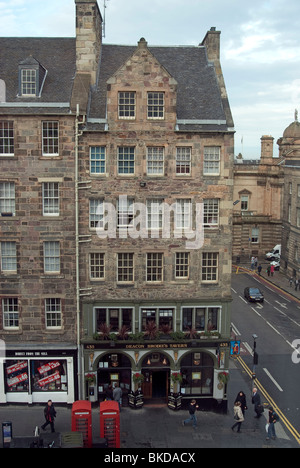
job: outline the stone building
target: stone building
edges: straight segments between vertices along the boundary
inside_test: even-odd
[[[226,388],[219,382],[218,374],[228,370],[231,296],[231,256],[234,130],[220,63],[220,32],[212,28],[198,47],[151,47],[142,37],[136,46],[101,44],[101,52],[96,51],[93,62],[99,58],[99,72],[95,86],[91,88],[88,113],[79,142],[79,189],[80,283],[83,294],[82,299],[84,371],[96,377],[92,390],[85,389],[85,395],[91,391],[93,400],[102,399],[110,382],[119,383],[125,395],[135,388],[136,375],[143,375],[142,391],[145,399],[162,398],[167,404],[167,396],[175,390],[174,375],[182,374],[181,392],[185,400],[196,397],[211,404],[217,401],[226,407]],[[95,2],[76,1],[78,19],[83,13],[100,14],[94,8]],[[199,225],[200,206],[204,211],[204,229]],[[82,67],[86,67],[90,55],[81,54]],[[87,33],[77,28],[77,41]],[[96,26],[100,21],[98,16],[90,24]]]
[[[54,401],[71,403],[74,399],[77,376],[77,358],[76,323],[74,314],[76,310],[75,255],[75,227],[74,204],[75,195],[74,144],[75,115],[71,110],[72,81],[76,70],[76,57],[73,39],[15,38],[0,38],[0,246],[1,254],[0,277],[0,337],[6,348],[6,362],[0,366],[0,403],[35,403],[42,402],[51,397]]]
[[[282,227],[282,195],[284,182],[283,177],[283,170],[281,166],[281,159],[274,156],[274,138],[271,136],[262,136],[261,141],[261,155],[260,159],[254,160],[245,160],[241,158],[236,158],[234,166],[234,193],[233,197],[234,201],[233,222],[233,258],[234,262],[238,258],[245,260],[255,256],[261,261],[265,259],[265,253],[276,245],[281,243]]]
[[[298,121],[298,113],[296,110],[295,115],[295,120],[284,130],[283,137],[278,140],[279,150],[284,177],[283,197],[282,226],[282,244],[281,267],[289,277],[300,278],[300,185],[300,124]]]
[[[227,409],[226,374],[228,370],[230,332],[234,129],[220,62],[220,32],[212,28],[198,47],[151,47],[143,37],[136,46],[102,44],[102,17],[96,0],[76,0],[76,39],[0,39],[0,112],[1,302],[0,337],[7,346],[7,358],[0,370],[0,402],[38,402],[47,400],[50,391],[53,401],[70,402],[79,398],[102,399],[110,382],[121,385],[124,397],[140,384],[145,398],[166,398],[178,390],[178,377],[184,401],[196,397],[205,403]],[[143,375],[143,384],[136,375]]]

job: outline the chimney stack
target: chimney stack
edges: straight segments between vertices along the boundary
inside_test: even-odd
[[[97,1],[98,0],[75,0],[76,10],[76,69],[77,73],[91,74],[91,85],[95,85],[97,81],[97,75],[102,43],[102,18]]]

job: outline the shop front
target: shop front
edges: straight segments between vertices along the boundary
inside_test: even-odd
[[[84,345],[85,371],[86,376],[93,375],[95,392],[91,392],[97,397],[91,401],[102,401],[106,399],[109,388],[119,384],[123,393],[123,405],[129,405],[136,408],[136,400],[132,406],[129,402],[134,400],[133,395],[138,399],[140,408],[142,399],[144,403],[159,401],[169,406],[170,399],[180,398],[180,405],[186,406],[191,399],[196,398],[200,405],[207,408],[219,408],[221,412],[227,410],[227,385],[220,385],[219,374],[226,372],[229,349],[229,342],[197,340],[180,342],[154,342],[134,343],[124,341],[119,343],[107,343],[95,342]],[[89,394],[89,388],[86,388],[86,398]],[[113,350],[109,351],[108,347],[112,346]],[[177,410],[179,405],[175,405]]]
[[[23,350],[17,349],[13,350],[7,349],[5,358],[0,366],[0,403],[26,403],[24,404],[44,403],[50,399],[56,403],[65,403],[70,404],[75,401],[76,376],[77,368],[77,349],[59,350],[45,350],[39,349]]]

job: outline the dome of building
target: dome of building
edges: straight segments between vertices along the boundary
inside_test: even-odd
[[[296,138],[296,139],[300,138],[300,122],[298,122],[298,111],[295,111],[295,121],[289,125],[286,129],[283,134],[283,138]]]

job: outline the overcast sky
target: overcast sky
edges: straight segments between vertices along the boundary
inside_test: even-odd
[[[260,154],[260,139],[262,135],[272,135],[274,139],[274,156],[278,156],[277,139],[281,137],[285,129],[294,119],[295,108],[300,110],[300,0],[253,0],[249,2],[241,0],[107,0],[104,43],[134,45],[141,37],[145,37],[149,45],[197,45],[201,43],[207,31],[213,26],[221,31],[221,62],[235,125],[235,154],[242,152],[245,158],[258,158]],[[74,0],[0,0],[0,36],[75,37],[75,7]],[[104,0],[97,0],[103,15]]]

